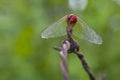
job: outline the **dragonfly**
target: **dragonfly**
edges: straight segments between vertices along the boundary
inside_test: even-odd
[[[102,44],[102,39],[100,35],[98,34],[91,28],[79,17],[74,14],[69,14],[67,15],[66,15],[61,18],[57,21],[52,24],[43,30],[41,34],[41,37],[46,39],[49,38],[57,37],[67,35],[66,29],[67,27],[65,26],[70,26],[72,22],[73,34],[73,35],[79,38],[87,41],[91,43],[98,44]]]

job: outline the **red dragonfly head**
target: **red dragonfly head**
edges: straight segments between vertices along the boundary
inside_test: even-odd
[[[68,25],[72,25],[74,28],[75,23],[77,22],[77,18],[76,15],[72,14],[69,14],[67,17],[67,23]]]

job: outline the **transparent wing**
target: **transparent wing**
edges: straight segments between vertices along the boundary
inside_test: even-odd
[[[66,34],[66,21],[65,21],[67,17],[67,15],[66,15],[60,19],[49,26],[44,30],[43,31],[41,34],[41,37],[44,38],[50,38],[55,37],[62,36]]]
[[[87,40],[89,42],[97,44],[102,44],[102,40],[101,36],[97,34],[94,30],[88,27],[88,26],[81,18],[77,17],[78,21],[78,24],[81,24],[77,26],[73,29],[77,29],[75,30],[74,30],[73,34],[78,37],[82,39]]]

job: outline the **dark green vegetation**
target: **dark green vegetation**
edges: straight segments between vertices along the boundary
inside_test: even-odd
[[[62,80],[62,75],[60,69],[60,60],[61,60],[58,52],[52,49],[53,46],[56,45],[60,46],[61,42],[61,41],[65,39],[65,37],[59,37],[50,39],[46,39],[46,40],[41,38],[40,33],[43,29],[53,22],[57,20],[63,16],[70,13],[73,13],[77,15],[83,19],[86,23],[98,33],[102,36],[103,40],[103,44],[101,45],[97,45],[89,43],[76,37],[74,37],[79,43],[81,52],[83,52],[88,63],[96,77],[100,74],[106,74],[106,80],[120,80],[120,1],[118,0],[88,0],[88,2],[87,6],[84,11],[75,10],[71,10],[69,7],[68,0],[0,0],[0,80]],[[70,80],[89,80],[88,76],[84,70],[79,60],[76,55],[72,54],[71,53],[68,57],[69,76]]]

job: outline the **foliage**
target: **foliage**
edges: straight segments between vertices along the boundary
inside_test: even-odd
[[[82,11],[76,10],[71,10],[69,7],[68,0],[13,0],[0,0],[0,80],[47,80],[51,79],[52,80],[60,80],[62,79],[62,75],[60,69],[60,57],[58,53],[52,49],[52,46],[56,45],[60,45],[61,41],[66,38],[65,37],[61,37],[50,39],[42,39],[40,36],[41,31],[50,24],[56,20],[57,20],[63,16],[70,13],[73,13],[77,15],[83,19],[87,24],[102,36],[103,40],[103,44],[101,45],[97,45],[89,43],[83,40],[79,40],[79,39],[75,37],[75,38],[79,43],[81,52],[83,52],[92,70],[96,76],[100,73],[106,74],[106,79],[109,80],[119,80],[120,78],[119,73],[120,75],[120,69],[119,71],[120,65],[119,63],[120,59],[120,48],[119,50],[120,44],[120,29],[119,25],[120,19],[120,4],[119,0],[88,0],[88,2],[87,7],[83,10]],[[81,64],[78,59],[74,54],[70,54],[68,57],[69,76],[71,80],[88,80],[88,76],[85,72]]]

